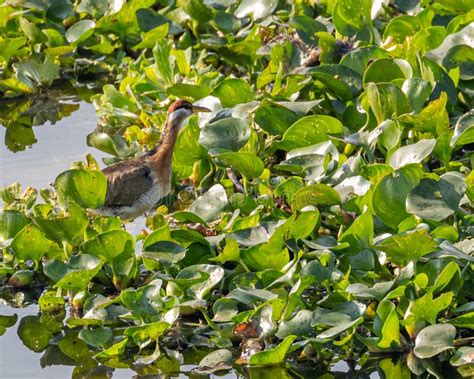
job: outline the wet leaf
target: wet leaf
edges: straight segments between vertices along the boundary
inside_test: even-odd
[[[20,321],[17,332],[20,339],[27,348],[35,352],[40,352],[45,350],[49,346],[49,342],[53,335],[52,333],[48,331],[46,325],[40,323],[38,316],[24,316]]]
[[[416,338],[415,343],[414,352],[416,356],[423,359],[426,358],[430,358],[437,355],[446,350],[453,349],[454,347],[454,340],[456,333],[456,329],[454,326],[447,324],[437,324],[428,326],[420,331]]]
[[[250,130],[247,124],[242,120],[230,117],[231,118],[224,118],[207,124],[201,131],[199,138],[199,144],[208,150],[215,149],[224,149],[233,151],[237,151],[246,143],[250,136]]]
[[[94,21],[85,19],[79,21],[69,28],[66,33],[66,38],[69,43],[78,44],[90,37],[92,34],[96,25]]]
[[[64,172],[57,177],[54,185],[58,196],[58,200],[63,206],[67,207],[69,201],[73,201],[85,208],[97,208],[104,204],[107,187],[107,181],[105,175],[98,171],[91,171],[79,169],[73,169]]]
[[[391,167],[395,169],[399,169],[407,165],[421,162],[430,155],[434,148],[436,143],[435,139],[425,139],[421,140],[414,144],[401,147],[392,154],[389,161]]]
[[[391,261],[398,263],[405,264],[411,260],[416,261],[421,257],[436,250],[438,245],[433,239],[429,237],[428,232],[423,228],[418,228],[418,229],[391,236],[385,239],[375,246],[378,249],[385,252]]]
[[[252,366],[270,366],[278,364],[283,362],[288,350],[296,338],[293,334],[285,338],[279,345],[272,349],[268,349],[264,351],[255,353],[250,358],[248,363]]]

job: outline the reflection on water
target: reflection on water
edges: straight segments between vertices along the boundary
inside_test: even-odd
[[[15,116],[16,120],[7,121],[4,112],[0,123],[5,127],[0,127],[0,140],[5,141],[0,148],[0,188],[15,182],[21,183],[23,187],[32,186],[38,188],[43,188],[53,181],[57,174],[69,168],[73,161],[83,160],[87,153],[91,153],[98,159],[104,155],[97,150],[86,146],[86,135],[95,129],[97,121],[94,107],[86,102],[74,98],[41,102],[43,108],[36,105],[26,109],[20,116]],[[17,108],[12,114],[17,114]]]
[[[24,308],[12,308],[0,302],[0,315],[7,316],[17,314],[16,324],[6,330],[5,334],[0,337],[0,378],[92,378],[96,379],[109,378],[191,378],[222,378],[226,379],[235,378],[269,379],[280,378],[288,379],[296,377],[303,378],[325,377],[330,378],[379,378],[376,363],[368,372],[360,367],[356,369],[341,361],[332,366],[329,373],[327,367],[320,364],[295,366],[254,368],[236,367],[232,370],[206,375],[199,375],[192,371],[201,359],[209,350],[205,348],[191,348],[184,351],[182,355],[178,354],[168,356],[163,352],[163,358],[150,365],[144,365],[127,367],[127,363],[114,358],[101,364],[92,360],[89,366],[84,366],[85,359],[81,362],[75,360],[63,353],[58,344],[60,333],[46,341],[45,347],[40,348],[37,352],[32,351],[32,346],[27,347],[28,339],[19,331],[27,322],[38,322],[39,328],[44,327],[52,331],[55,323],[54,317],[42,326],[42,317],[37,305],[30,305]],[[397,364],[395,360],[393,369],[397,370]],[[30,330],[33,335],[36,330]]]

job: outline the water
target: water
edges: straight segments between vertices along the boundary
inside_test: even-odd
[[[99,160],[104,154],[93,148],[87,146],[85,137],[95,129],[97,122],[94,106],[84,101],[75,101],[70,103],[79,105],[79,109],[68,117],[64,117],[53,125],[49,121],[41,126],[33,127],[34,134],[37,142],[23,151],[13,152],[7,149],[5,142],[0,145],[0,188],[18,181],[25,189],[28,185],[37,188],[43,188],[49,185],[59,173],[68,169],[73,161],[84,160],[87,153],[92,153],[95,158]],[[0,126],[0,140],[5,141],[7,129]]]

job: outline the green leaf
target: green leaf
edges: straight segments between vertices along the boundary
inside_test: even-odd
[[[66,334],[63,338],[58,341],[58,346],[62,353],[80,363],[86,366],[89,365],[94,364],[92,358],[92,353],[89,349],[84,341],[78,338],[78,334],[73,332]]]
[[[7,240],[16,236],[29,222],[28,218],[20,212],[13,210],[4,210],[0,212],[0,242]]]
[[[187,294],[193,298],[198,299],[203,299],[206,294],[224,278],[224,269],[220,266],[205,264],[200,264],[186,267],[178,273],[175,279],[182,288],[185,289]],[[197,279],[197,283],[193,283],[196,281]]]
[[[346,36],[351,36],[367,28],[371,23],[371,14],[372,2],[369,0],[365,0],[361,1],[356,4],[351,0],[337,0],[333,12],[333,20],[336,30],[340,33]]]
[[[179,261],[185,257],[186,253],[186,249],[180,245],[176,243],[169,241],[160,241],[147,246],[143,252],[143,257],[154,260],[161,263],[170,265]]]
[[[266,17],[272,14],[275,10],[278,4],[278,0],[243,0],[238,7],[234,13],[236,17],[241,18],[247,16],[251,16],[253,20],[258,20]]]
[[[174,151],[173,162],[179,165],[186,165],[188,166],[193,164],[198,160],[207,158],[207,152],[198,142],[200,131],[196,118],[191,118],[188,123],[188,124],[181,132],[178,137]]]
[[[258,352],[252,355],[249,360],[249,364],[252,366],[270,366],[279,364],[283,362],[288,351],[291,346],[297,337],[294,335],[290,335],[285,338],[281,343],[274,348],[261,352]]]
[[[454,339],[456,335],[456,329],[454,326],[447,324],[437,324],[435,325],[431,325],[421,330],[421,331],[417,336],[415,342],[414,352],[417,357],[422,359],[434,357],[444,351],[454,349]]]
[[[399,321],[395,306],[390,300],[382,300],[379,304],[376,311],[376,317],[374,320],[374,332],[379,338],[377,345],[383,349],[395,349],[401,345],[399,326]]]
[[[266,104],[259,107],[255,113],[254,117],[256,122],[258,126],[267,132],[273,135],[283,135],[286,130],[294,123],[297,121],[298,117],[294,112],[283,106],[276,104]]]
[[[332,64],[326,64],[319,66],[310,68],[304,71],[307,73],[312,73],[313,78],[324,84],[332,94],[340,99],[347,102],[362,91],[362,80],[359,74],[350,68],[342,65]]]
[[[388,282],[375,283],[372,287],[368,287],[361,283],[357,283],[349,285],[346,289],[346,293],[347,292],[359,298],[368,299],[376,299],[381,302],[384,297],[393,286],[394,282],[390,281]]]
[[[223,250],[218,256],[211,259],[213,261],[218,262],[223,264],[224,263],[230,261],[238,262],[240,259],[240,254],[238,244],[236,240],[230,238],[226,238],[226,244]]]
[[[108,345],[108,343],[112,340],[113,334],[112,329],[105,327],[101,327],[94,329],[82,329],[79,333],[78,337],[84,341],[89,345],[98,348],[103,348]]]
[[[201,130],[198,143],[208,150],[221,148],[226,150],[237,151],[247,142],[250,137],[250,129],[245,121],[235,118],[229,117],[231,118],[225,118],[206,124]]]
[[[374,228],[373,217],[371,213],[367,210],[362,214],[360,215],[342,235],[339,242],[345,242],[349,244],[347,250],[349,253],[356,254],[365,249],[370,247],[373,241],[374,233]]]
[[[66,38],[69,43],[77,45],[84,41],[92,35],[96,26],[95,22],[91,20],[85,19],[86,20],[81,20],[76,23],[69,28],[66,32]]]
[[[219,98],[223,107],[229,108],[233,107],[238,104],[245,103],[249,102],[253,100],[253,93],[250,86],[247,82],[242,79],[234,78],[228,78],[223,81],[213,90],[212,94],[218,98]]]
[[[40,259],[52,249],[54,243],[46,238],[45,234],[36,226],[30,223],[17,234],[10,245],[17,257],[24,260],[32,259],[38,266]]]
[[[407,312],[405,319],[407,319],[409,315],[414,315],[417,320],[421,320],[426,321],[435,325],[438,314],[443,310],[450,306],[453,299],[453,292],[448,292],[444,293],[435,299],[433,299],[433,294],[434,293],[430,292],[418,299],[413,302],[411,307]]]
[[[226,349],[219,349],[207,354],[199,363],[198,373],[204,373],[209,374],[215,371],[219,371],[233,366],[230,365],[233,359],[233,355],[232,352]]]
[[[459,208],[459,203],[467,188],[462,174],[455,172],[449,172],[441,177],[439,181],[431,179],[422,179],[417,187],[414,188],[408,195],[406,201],[406,210],[410,213],[422,218],[437,221],[441,221],[454,214]]]
[[[58,200],[61,205],[67,208],[69,201],[73,201],[85,208],[90,208],[95,209],[104,204],[107,188],[107,180],[104,174],[99,171],[92,171],[81,169],[71,169],[60,174],[55,180],[55,188],[58,196]]]
[[[342,123],[334,117],[322,115],[313,115],[304,117],[295,122],[291,127],[287,129],[283,136],[282,141],[274,143],[278,148],[287,151],[298,148],[312,145],[329,140],[330,139],[329,135],[341,135],[344,130]]]
[[[216,184],[209,189],[205,194],[198,198],[193,202],[189,208],[189,212],[193,213],[206,222],[212,221],[216,219],[228,204],[227,196],[224,188],[220,184]]]
[[[57,282],[54,286],[55,288],[59,287],[65,290],[70,290],[75,291],[84,290],[92,279],[99,271],[101,269],[104,262],[98,258],[91,255],[84,254],[71,257],[68,263],[62,271],[65,274]],[[54,274],[51,276],[49,266],[55,265],[55,260],[51,260],[45,266],[45,274],[55,280],[57,279]]]
[[[375,247],[380,250],[386,253],[391,262],[398,264],[405,264],[411,261],[417,261],[421,257],[436,250],[438,246],[436,242],[430,237],[425,229],[421,227],[413,231],[409,231],[399,234],[391,236],[378,243]]]
[[[122,341],[118,342],[107,349],[96,354],[95,357],[99,359],[104,359],[112,357],[121,355],[124,353],[129,339],[125,337]]]
[[[213,15],[212,11],[204,4],[203,0],[179,0],[178,4],[187,13],[194,19],[200,23],[204,23],[209,21],[212,19]]]
[[[33,219],[34,223],[44,232],[47,237],[62,246],[66,242],[74,243],[78,240],[82,240],[89,221],[86,212],[75,203],[71,202],[69,205],[67,213],[58,215],[51,212],[51,207],[38,204],[33,208],[33,213],[36,213]],[[43,213],[43,208],[46,211]]]
[[[321,184],[314,184],[303,188],[297,191],[294,195],[290,201],[293,210],[299,210],[309,205],[321,205],[328,206],[342,203],[340,197],[337,191],[330,187],[324,184],[320,183]]]
[[[21,319],[17,331],[18,336],[25,346],[29,349],[35,352],[42,352],[49,346],[49,342],[53,335],[50,331],[49,333],[47,326],[41,323],[38,316],[26,316]]]
[[[131,288],[124,289],[121,294],[121,299],[124,306],[131,310],[134,315],[145,319],[146,320],[158,314],[160,309],[163,308],[163,302],[161,298],[161,289],[162,281],[155,279],[148,284],[137,289]]]
[[[126,329],[125,330],[124,335],[131,338],[140,348],[147,344],[151,341],[154,341],[168,330],[171,325],[164,321],[159,321],[139,326],[132,326]]]
[[[396,229],[399,223],[409,216],[406,210],[406,198],[410,191],[418,185],[420,179],[420,175],[417,169],[412,166],[408,166],[396,171],[392,174],[385,175],[377,184],[374,189],[372,200],[372,204],[376,215],[387,225]]]
[[[54,80],[59,78],[60,66],[54,62],[52,57],[47,54],[43,62],[39,62],[35,60],[31,60],[15,65],[15,70],[17,74],[17,79],[33,89],[39,86],[47,87],[51,86]]]
[[[16,323],[18,319],[18,315],[15,313],[16,314],[5,316],[7,315],[0,315],[0,336],[4,334],[5,333],[7,328],[11,327],[16,324]]]
[[[452,319],[448,320],[447,322],[457,327],[462,328],[474,329],[474,312],[470,312],[465,314],[464,314]]]
[[[307,336],[311,334],[312,330],[313,312],[309,310],[305,309],[300,311],[292,318],[288,320],[284,320],[280,322],[278,330],[276,334],[277,338],[284,338],[291,335],[302,336]]]
[[[65,301],[63,297],[58,297],[56,291],[49,291],[42,294],[38,301],[41,312],[57,312],[63,310],[65,305]]]
[[[248,179],[258,178],[262,173],[264,168],[264,164],[255,154],[247,152],[226,152],[215,155],[218,159],[223,161],[241,173],[245,177]]]
[[[123,260],[135,255],[135,242],[133,236],[123,230],[111,230],[100,234],[82,244],[80,248],[83,253],[92,255],[98,257],[103,257],[110,263],[117,259]]]
[[[141,50],[147,48],[153,48],[157,40],[164,39],[168,33],[169,27],[169,23],[164,23],[164,24],[156,27],[144,33],[143,37],[140,43],[139,43],[132,48],[136,51]]]
[[[153,49],[153,55],[155,62],[153,67],[159,79],[161,79],[164,83],[165,87],[168,87],[172,85],[174,81],[173,75],[173,71],[170,60],[170,47],[166,39],[160,39],[162,40],[157,40]]]
[[[459,366],[467,364],[473,364],[474,347],[467,346],[463,346],[458,349],[452,357],[451,356],[450,363],[454,366]]]
[[[434,148],[436,144],[436,139],[423,139],[413,144],[401,147],[394,152],[389,159],[389,163],[391,167],[395,169],[399,169],[407,165],[421,162],[430,155]]]
[[[474,111],[470,111],[459,118],[456,124],[453,136],[450,142],[450,147],[463,146],[474,142]]]
[[[389,83],[368,83],[365,88],[368,103],[377,120],[378,124],[380,124],[384,121],[410,112],[411,109],[409,101],[406,95],[395,84]]]
[[[390,36],[398,43],[403,43],[408,36],[413,36],[417,32],[423,28],[422,23],[418,17],[407,15],[401,15],[392,19],[385,28],[383,36],[385,40]]]
[[[365,72],[363,78],[363,83],[366,84],[370,82],[377,83],[385,83],[400,79],[410,79],[412,75],[412,69],[410,65],[407,61],[400,59],[379,59],[370,64],[370,65]]]
[[[87,135],[87,145],[112,155],[123,158],[127,157],[133,154],[135,151],[128,146],[123,136],[114,135],[110,137],[107,133],[99,132],[93,132]],[[121,108],[125,107],[125,105],[120,105]]]
[[[357,319],[340,323],[335,326],[332,327],[319,334],[315,338],[317,342],[323,342],[336,336],[347,330],[360,324],[363,322],[363,317],[362,317],[357,318]]]

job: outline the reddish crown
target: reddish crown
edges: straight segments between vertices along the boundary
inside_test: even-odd
[[[176,100],[176,101],[172,103],[168,109],[168,113],[174,112],[175,111],[179,109],[187,109],[191,110],[192,108],[192,104],[189,102],[185,100],[183,100],[179,99],[181,100]]]

